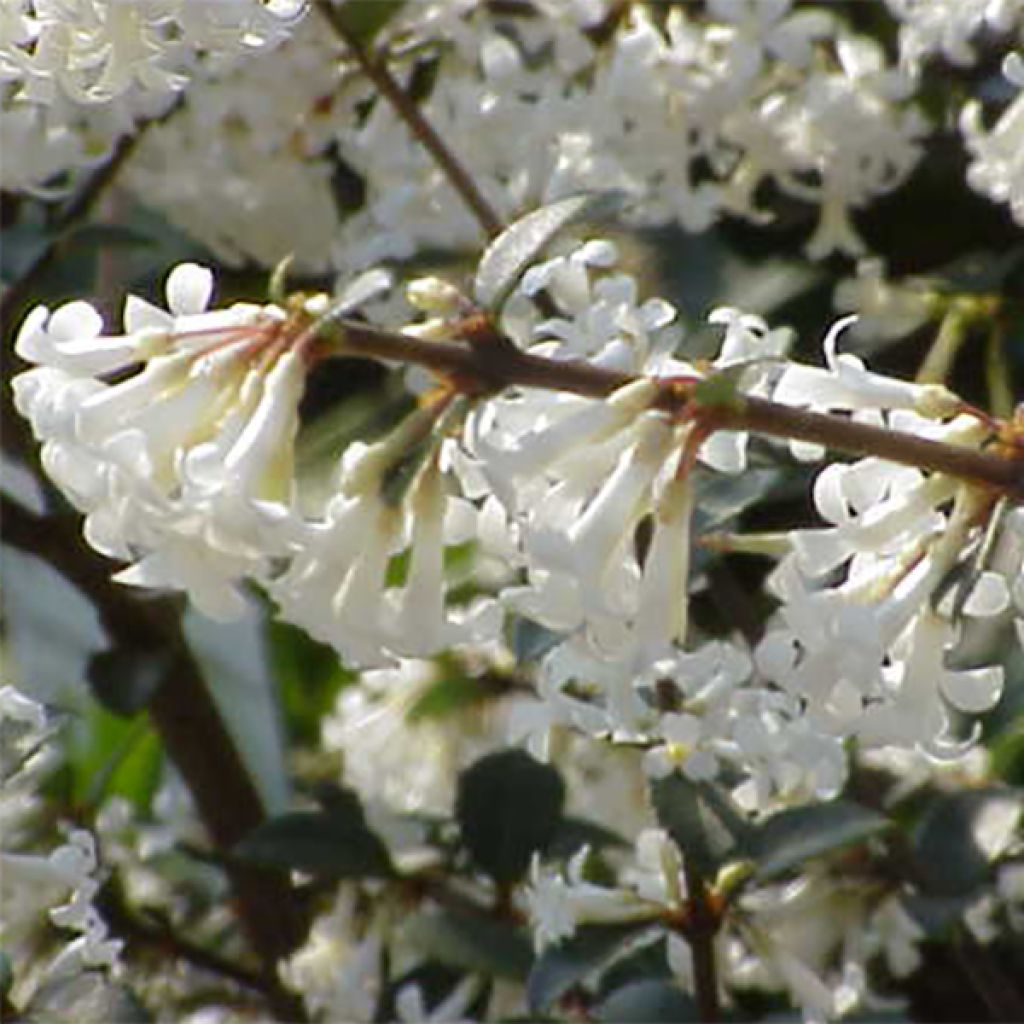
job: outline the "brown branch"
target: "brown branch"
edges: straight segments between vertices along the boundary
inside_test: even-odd
[[[699,1020],[705,1024],[718,1021],[720,1017],[720,1005],[716,962],[715,939],[720,922],[712,907],[706,882],[689,858],[683,856],[683,867],[687,890],[687,923],[682,933],[690,947],[693,962],[694,984]]]
[[[2,502],[3,541],[45,560],[91,598],[112,644],[167,654],[166,666],[148,710],[160,739],[187,784],[204,825],[219,849],[229,850],[266,818],[262,802],[212,699],[200,669],[183,637],[179,614],[172,602],[164,599],[141,600],[109,580],[109,561],[87,549],[77,535],[75,520],[68,516],[40,516],[4,496]],[[296,906],[293,891],[282,873],[233,863],[226,868],[233,889],[238,916],[249,943],[259,957],[274,1012],[284,1020],[303,1020],[302,1003],[282,988],[276,976],[276,962],[296,948],[304,936],[305,924]]]
[[[127,905],[118,887],[109,881],[101,890],[95,903],[103,919],[115,936],[125,941],[128,951],[137,946],[155,947],[171,958],[175,958],[265,996],[276,995],[268,986],[266,976],[255,972],[178,934],[164,921],[148,921],[134,913]]]
[[[706,407],[716,427],[815,443],[853,456],[871,456],[948,475],[1007,494],[1016,501],[1024,501],[1024,464],[1019,460],[855,421],[848,417],[815,412],[756,397],[738,396],[726,402]],[[637,377],[579,361],[549,359],[520,350],[513,345],[473,346],[451,341],[429,341],[351,321],[336,319],[325,321],[320,330],[327,341],[344,353],[423,365],[445,376],[478,381],[483,388],[497,392],[508,385],[570,392],[589,397],[605,397]],[[662,405],[669,411],[678,410],[694,396],[687,389],[666,387]]]
[[[480,191],[466,168],[429,122],[422,110],[410,97],[390,72],[385,62],[370,54],[360,41],[349,31],[343,10],[330,0],[316,0],[316,7],[338,37],[346,46],[372,83],[432,158],[490,239],[502,231],[505,225]]]

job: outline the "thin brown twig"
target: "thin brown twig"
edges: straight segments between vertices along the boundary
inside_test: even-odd
[[[126,942],[129,950],[138,946],[155,947],[170,956],[233,982],[238,985],[266,996],[271,995],[266,975],[247,968],[178,934],[165,923],[150,923],[132,912],[115,886],[109,882],[101,891],[97,899],[97,907],[112,933]]]
[[[756,397],[739,395],[707,409],[713,416],[716,429],[744,431],[785,439],[806,441],[855,456],[875,456],[885,460],[945,474],[970,483],[994,489],[1019,502],[1024,500],[1024,463],[1017,459],[855,421],[849,417],[816,412]],[[321,328],[325,340],[346,354],[424,365],[443,376],[478,381],[483,388],[494,392],[512,386],[564,391],[597,398],[606,396],[638,377],[580,361],[552,359],[525,352],[512,345],[477,347],[453,341],[428,341],[358,322],[337,319],[325,321]],[[693,397],[684,390],[666,387],[662,404],[669,411],[677,410]]]
[[[687,890],[688,922],[683,934],[690,947],[693,961],[694,985],[699,1020],[705,1024],[718,1021],[720,1017],[720,1008],[715,947],[714,942],[719,926],[719,921],[711,906],[706,881],[693,863],[692,858],[683,857],[683,867]]]
[[[419,105],[415,103],[391,73],[385,61],[369,53],[364,45],[349,31],[342,10],[330,0],[316,0],[316,7],[380,93],[406,125],[417,140],[430,155],[480,225],[488,238],[493,238],[503,230],[505,225],[481,192],[466,168],[428,120]]]

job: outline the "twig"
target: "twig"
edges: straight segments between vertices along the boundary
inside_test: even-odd
[[[688,921],[684,931],[684,937],[690,946],[693,962],[694,984],[699,1020],[705,1024],[717,1021],[720,1016],[718,984],[714,941],[719,927],[719,921],[711,906],[706,881],[689,858],[683,857],[683,867],[687,890]]]
[[[897,463],[946,474],[970,483],[996,489],[1019,502],[1024,500],[1024,464],[1019,460],[863,423],[848,417],[815,412],[756,397],[738,396],[713,408],[715,427],[813,443],[855,456],[873,456]],[[475,346],[449,341],[424,340],[346,320],[329,320],[321,328],[325,341],[344,353],[422,365],[444,375],[479,382],[482,387],[496,392],[511,385],[569,392],[591,397],[603,397],[634,380],[636,376],[578,361],[551,359],[522,351],[513,345]],[[675,411],[692,398],[685,390],[666,388],[662,407]]]
[[[994,1021],[1024,1021],[1024,995],[1000,967],[991,954],[974,939],[965,926],[959,926],[952,945],[954,953],[976,992],[985,1004]]]
[[[371,55],[347,27],[342,10],[331,0],[316,0],[316,7],[338,37],[347,47],[370,80],[407,126],[416,139],[428,152],[489,238],[498,235],[504,228],[503,222],[482,194],[466,168],[432,126],[420,108],[409,96],[391,73],[385,62]]]
[[[247,968],[177,934],[166,924],[149,924],[131,911],[114,885],[109,883],[102,889],[97,901],[97,907],[105,921],[116,936],[125,940],[128,945],[143,945],[155,947],[167,954],[266,996],[272,995],[266,976]]]

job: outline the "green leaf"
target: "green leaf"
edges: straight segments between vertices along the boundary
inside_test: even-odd
[[[877,812],[850,802],[838,800],[827,803],[782,811],[763,822],[750,834],[746,846],[747,855],[755,862],[755,877],[764,880],[786,873],[806,861],[864,841],[890,827],[890,822]]]
[[[1024,245],[1017,245],[1000,253],[989,251],[971,252],[959,257],[936,273],[939,285],[956,294],[989,294],[1003,291],[1008,280],[1024,263]]]
[[[5,283],[18,279],[39,258],[53,238],[53,232],[42,223],[25,222],[6,225],[3,234],[3,245],[0,249],[0,277]]]
[[[995,737],[990,746],[990,761],[993,775],[1010,785],[1024,788],[1024,719],[1020,719],[1013,726],[1004,730]]]
[[[989,882],[993,873],[993,864],[1009,837],[1019,826],[1024,796],[1019,790],[1000,787],[981,789],[939,795],[927,809],[912,836],[912,848],[921,889],[929,895],[952,897],[965,896]]]
[[[131,226],[121,224],[93,222],[84,224],[74,230],[69,239],[74,245],[86,249],[91,247],[97,250],[113,248],[145,248],[158,246],[158,240],[148,233]]]
[[[397,975],[385,973],[387,983],[380,995],[373,1019],[377,1021],[399,1021],[398,996],[407,986],[416,986],[420,990],[428,1019],[431,1012],[436,1010],[451,995],[466,975],[462,970],[440,963],[435,959],[427,959]],[[489,1002],[493,986],[485,983],[477,986],[477,990],[464,1011],[463,1018],[474,1021],[484,1019]]]
[[[951,940],[955,930],[963,920],[963,916],[974,901],[970,896],[938,896],[926,895],[919,892],[910,892],[903,897],[902,902],[908,913],[917,924],[921,927],[928,938],[943,942]]]
[[[432,959],[468,971],[521,980],[530,972],[533,956],[527,935],[508,920],[447,908],[420,912],[408,920],[402,932],[403,940],[429,954]]]
[[[434,719],[440,719],[496,698],[507,693],[507,683],[496,675],[471,676],[457,658],[441,655],[436,660],[438,671],[437,678],[424,687],[409,707],[405,718],[411,723]]]
[[[116,716],[98,704],[92,704],[74,724],[70,733],[69,754],[67,767],[72,799],[80,806],[96,807],[109,797],[118,796],[128,800],[140,813],[148,810],[159,783],[163,765],[163,746],[146,717],[129,720]]]
[[[114,714],[129,717],[144,709],[170,671],[174,660],[174,654],[165,650],[119,647],[92,655],[87,670],[87,679],[91,690],[97,701]]]
[[[708,472],[698,467],[694,472],[694,483],[696,488],[695,513],[702,530],[718,527],[742,514],[748,507],[764,498],[769,492],[783,481],[785,474],[777,468],[759,467],[748,467],[741,475],[730,475]]]
[[[335,799],[328,810],[291,812],[268,820],[259,826],[236,846],[234,852],[239,858],[265,866],[303,871],[332,878],[387,877],[395,873],[386,845],[368,827],[360,804],[354,795],[346,792],[347,799]]]
[[[348,0],[338,7],[334,15],[344,27],[347,33],[351,36],[363,47],[369,46],[383,28],[398,12],[405,4],[405,0]]]
[[[675,984],[661,980],[650,979],[629,983],[610,995],[596,1008],[595,1020],[614,1024],[684,1024],[701,1020],[696,1003],[691,997]]]
[[[651,781],[651,798],[659,822],[676,842],[683,854],[705,878],[712,877],[722,863],[732,858],[748,835],[750,826],[732,804],[729,798],[710,783],[695,782],[675,772],[668,777]]]
[[[459,776],[456,812],[463,842],[477,864],[500,885],[515,884],[526,874],[534,852],[546,849],[554,838],[561,822],[565,791],[564,783],[556,770],[535,760],[522,750],[510,749],[489,754],[478,760]]]
[[[739,387],[743,375],[750,363],[743,363],[730,366],[717,371],[697,383],[694,388],[693,396],[700,406],[729,406],[737,402],[740,396]]]
[[[315,744],[319,738],[321,720],[335,705],[339,691],[357,678],[357,674],[346,669],[334,649],[311,638],[308,634],[294,626],[275,620],[268,620],[266,627],[266,643],[271,671],[276,682],[287,735],[298,745]]]
[[[0,950],[0,997],[5,1001],[8,997],[14,980],[12,964],[9,956],[4,950]]]
[[[635,939],[651,928],[650,923],[607,924],[582,926],[566,941],[546,949],[537,958],[530,973],[526,987],[527,1002],[532,1012],[539,1013],[553,1006],[575,986],[582,983],[589,977],[602,971],[631,948]]]
[[[623,837],[602,825],[585,819],[567,816],[562,819],[556,834],[549,847],[549,853],[553,858],[568,859],[586,844],[595,850],[608,846],[625,847],[630,845]]]
[[[532,211],[515,222],[490,243],[480,260],[474,282],[474,295],[477,302],[488,309],[497,310],[508,297],[527,268],[536,261],[548,244],[568,227],[581,221],[605,218],[618,213],[628,196],[622,191],[606,191],[568,197]]]

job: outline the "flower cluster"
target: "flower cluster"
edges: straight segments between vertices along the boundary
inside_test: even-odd
[[[35,0],[13,0],[0,23],[0,131],[5,153],[3,173],[5,189],[41,186],[63,172],[93,165],[104,159],[115,142],[130,131],[137,120],[164,114],[204,60],[222,66],[232,58],[275,46],[303,6],[293,0],[230,0],[213,4],[195,4],[174,0],[139,5],[111,0],[75,0],[69,3],[46,3]]]
[[[292,466],[306,371],[323,353],[315,317],[327,307],[321,298],[207,311],[212,275],[194,264],[181,265],[167,278],[168,312],[129,298],[124,336],[103,337],[98,316],[86,302],[31,313],[18,337],[19,354],[42,364],[15,380],[16,401],[42,441],[46,470],[86,516],[85,536],[100,552],[132,563],[115,577],[128,584],[185,590],[202,610],[222,618],[242,612],[246,584],[258,583],[286,619],[335,648],[352,667],[381,666],[458,647],[500,644],[506,624],[524,617],[562,639],[539,663],[539,703],[513,715],[513,732],[544,753],[552,727],[644,746],[648,774],[712,778],[727,763],[741,804],[762,809],[773,799],[833,795],[844,781],[842,739],[957,754],[948,708],[976,714],[993,706],[1002,688],[1000,666],[960,668],[951,660],[964,620],[1005,614],[1021,552],[1007,551],[1000,569],[972,570],[995,499],[954,479],[870,458],[826,467],[813,486],[824,527],[793,531],[770,585],[780,609],[761,644],[702,642],[688,625],[695,508],[714,473],[741,474],[747,463],[747,433],[706,428],[699,406],[664,407],[670,389],[728,380],[740,395],[829,412],[969,449],[985,443],[991,429],[942,386],[910,384],[871,372],[858,357],[838,351],[846,319],[828,331],[823,368],[785,362],[789,335],[735,309],[716,310],[709,319],[724,330],[719,356],[699,364],[679,358],[676,310],[664,300],[638,301],[635,280],[615,269],[616,248],[604,241],[587,243],[529,269],[505,306],[504,322],[519,349],[559,364],[580,357],[635,378],[600,400],[545,390],[512,388],[488,401],[429,391],[410,415],[380,441],[351,443],[340,455],[326,497],[310,497]],[[462,550],[492,565],[490,589],[455,602],[444,597],[461,578],[447,554]],[[530,312],[542,290],[558,314],[544,319]],[[438,286],[426,280],[409,288],[421,306]],[[793,442],[798,458],[821,458],[820,446]],[[408,328],[413,335],[444,333],[440,322]],[[349,296],[366,296],[366,280],[354,283]]]
[[[15,965],[3,1008],[45,1017],[66,983],[77,1016],[103,1017],[122,951],[107,926],[131,942],[131,997],[164,1009],[200,1006],[212,971],[224,975],[222,1016],[291,1007],[325,1020],[636,1019],[655,1002],[676,1017],[736,1015],[779,995],[813,1022],[879,1009],[953,932],[968,953],[1023,927],[1018,732],[1001,726],[1024,665],[1024,412],[1012,390],[1020,253],[935,268],[946,256],[886,240],[880,214],[940,137],[961,147],[938,173],[962,181],[966,211],[999,203],[993,239],[1024,220],[1024,81],[1022,0],[890,0],[867,11],[789,0],[648,4],[595,0],[367,2],[360,0],[13,0],[0,15],[0,137],[13,226],[33,243],[48,201],[86,184],[53,224],[28,272],[3,299],[16,308],[54,253],[76,250],[75,222],[115,172],[117,186],[241,272],[276,265],[265,301],[217,304],[213,270],[185,261],[167,274],[161,305],[130,294],[118,330],[88,300],[32,308],[17,330],[13,402],[40,444],[42,469],[83,518],[85,542],[115,563],[114,582],[184,597],[232,638],[243,631],[278,673],[282,725],[262,719],[260,742],[301,735],[299,756],[268,758],[271,785],[216,694],[239,751],[211,751],[239,785],[284,794],[288,762],[302,806],[255,824],[258,801],[220,830],[217,779],[188,760],[187,715],[169,682],[96,780],[92,752],[68,763],[77,817],[95,810],[93,833],[40,814],[56,756],[46,711],[16,690],[0,689],[3,946]],[[98,584],[94,598],[116,646],[88,669],[97,696],[120,715],[119,631]],[[914,332],[892,361],[905,368],[932,322],[938,327],[914,380],[882,372],[876,348]],[[19,544],[31,549],[39,516],[7,497]],[[768,261],[739,253],[753,226],[773,227]],[[819,332],[820,297],[835,285],[840,319]],[[961,388],[970,345],[984,344],[984,372]],[[612,198],[612,189],[624,231],[592,237]],[[196,645],[195,699],[218,682]],[[454,283],[485,234],[491,236],[470,286]],[[278,873],[266,894],[248,885],[247,861]],[[394,290],[389,262],[433,272]],[[102,252],[95,291],[105,293],[121,256]],[[81,733],[123,734],[100,710]],[[158,777],[161,739],[184,774]],[[335,290],[286,292],[289,262],[307,287]],[[163,960],[135,955],[147,943],[175,952]],[[804,315],[804,337],[775,323]]]
[[[0,812],[5,850],[0,850],[0,901],[4,909],[0,937],[16,968],[13,990],[19,1003],[26,1004],[42,986],[75,978],[102,986],[102,975],[120,968],[121,941],[109,937],[107,926],[94,904],[101,882],[95,841],[91,833],[82,829],[68,829],[65,841],[44,853],[24,851],[39,842],[32,835],[40,830],[41,809],[40,792],[44,779],[54,771],[60,759],[45,708],[11,686],[0,687],[0,728],[4,757]],[[60,929],[64,944],[54,955],[41,959],[34,951],[50,923]]]

